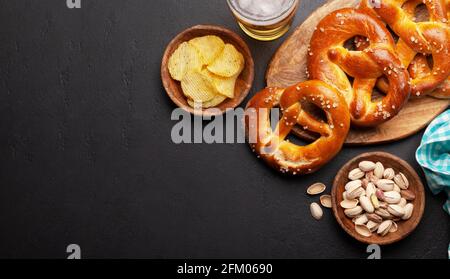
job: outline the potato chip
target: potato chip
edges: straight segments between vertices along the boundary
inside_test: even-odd
[[[234,46],[230,44],[226,44],[221,54],[207,67],[209,71],[217,75],[224,77],[231,77],[239,73],[243,69],[245,61],[243,56]]]
[[[224,102],[227,97],[223,95],[219,94],[212,99],[206,102],[200,103],[202,102],[197,102],[197,103],[190,99],[188,99],[188,103],[191,107],[196,108],[196,106],[198,106],[202,108],[209,108],[214,107]]]
[[[178,47],[169,59],[168,64],[169,71],[173,79],[180,81],[183,79],[187,72],[194,71],[200,71],[202,67],[201,57],[196,49],[192,46],[186,42],[184,42]]]
[[[203,76],[200,72],[192,71],[187,73],[186,73],[184,77],[181,82],[181,86],[184,94],[189,98],[196,102],[206,102],[214,98],[218,93],[217,91],[207,77]]]
[[[203,65],[208,65],[214,61],[223,50],[225,46],[225,44],[222,39],[216,36],[210,35],[209,36],[199,37],[193,39],[188,42],[197,49],[200,55],[201,59]]]
[[[216,75],[212,73],[208,70],[204,69],[201,73],[208,78],[218,92],[219,93],[229,98],[234,98],[234,95],[235,87],[237,79],[237,75],[227,78]]]

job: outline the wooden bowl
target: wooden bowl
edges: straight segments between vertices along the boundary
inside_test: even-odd
[[[161,76],[164,87],[168,95],[175,104],[181,108],[193,114],[207,116],[219,115],[224,113],[228,109],[236,108],[244,99],[248,94],[254,79],[254,62],[250,51],[246,43],[235,33],[225,28],[211,25],[197,25],[185,30],[176,36],[169,44],[166,49],[162,60],[161,69]],[[232,99],[227,99],[215,108],[221,109],[216,113],[206,112],[205,109],[199,110],[194,110],[187,102],[187,98],[183,93],[181,87],[180,82],[172,79],[168,69],[168,61],[173,52],[177,49],[180,44],[196,37],[206,36],[207,35],[215,35],[221,38],[225,43],[229,43],[235,46],[238,51],[242,53],[245,59],[245,66],[236,83],[235,92],[235,97]]]
[[[423,185],[419,177],[412,167],[405,161],[391,154],[382,152],[371,152],[362,154],[354,158],[344,165],[335,177],[331,194],[332,198],[332,207],[334,216],[341,227],[350,235],[354,238],[363,243],[385,245],[394,243],[408,236],[418,225],[423,215],[425,204],[425,195]],[[406,176],[410,183],[408,190],[413,191],[416,197],[413,202],[414,208],[411,218],[409,220],[397,222],[398,226],[397,232],[389,233],[383,237],[375,233],[368,237],[364,237],[355,232],[353,221],[344,214],[344,209],[339,205],[343,199],[342,194],[345,190],[345,184],[349,181],[348,177],[348,173],[352,170],[358,167],[358,163],[365,160],[376,162],[381,162],[385,168],[393,168],[396,173],[401,172]]]

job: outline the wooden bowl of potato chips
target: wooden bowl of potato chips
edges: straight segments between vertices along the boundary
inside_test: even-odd
[[[208,25],[197,25],[182,32],[173,39],[166,48],[161,65],[161,76],[164,88],[171,99],[177,106],[195,115],[210,116],[223,114],[228,109],[232,109],[240,105],[248,94],[254,80],[254,62],[249,49],[245,42],[235,33],[223,27]]]

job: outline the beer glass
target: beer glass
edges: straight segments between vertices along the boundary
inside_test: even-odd
[[[240,27],[246,34],[255,39],[263,41],[269,41],[277,39],[286,33],[289,29],[297,10],[299,4],[299,0],[226,0],[229,6]]]

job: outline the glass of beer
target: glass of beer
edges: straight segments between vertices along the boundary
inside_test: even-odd
[[[252,38],[263,41],[269,41],[277,39],[286,33],[290,27],[297,10],[299,4],[299,0],[227,0],[229,6],[242,30]]]

